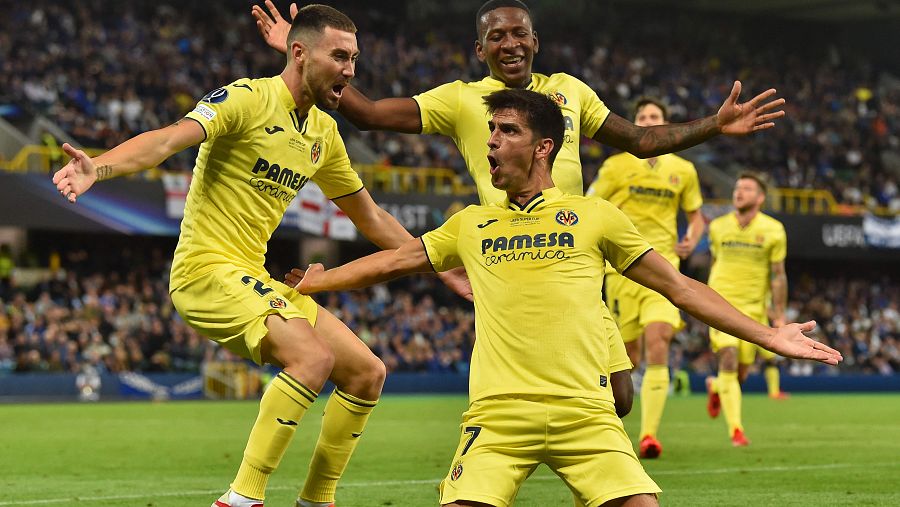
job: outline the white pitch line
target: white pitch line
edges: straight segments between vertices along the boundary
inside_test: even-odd
[[[839,463],[815,465],[756,467],[745,467],[695,470],[663,470],[652,472],[650,476],[667,475],[689,475],[743,473],[747,472],[758,473],[789,471],[819,470],[849,468],[888,467],[900,467],[900,463],[896,462],[888,463]],[[164,492],[149,494],[116,495],[104,496],[79,496],[63,498],[24,500],[0,501],[0,506],[45,505],[78,502],[95,502],[100,501],[153,499],[163,497],[201,496],[221,494],[222,490],[201,490],[174,492]],[[392,486],[438,484],[442,479],[422,479],[414,480],[369,481],[341,483],[339,488],[383,487]],[[555,475],[531,477],[530,481],[559,480]],[[267,489],[271,491],[296,489],[296,487],[280,486],[274,486]]]

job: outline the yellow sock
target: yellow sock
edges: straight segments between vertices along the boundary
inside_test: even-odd
[[[780,385],[780,372],[778,366],[767,366],[764,371],[764,375],[767,383],[768,393],[770,397],[775,397],[781,392]]]
[[[312,502],[333,502],[338,481],[342,475],[359,440],[368,419],[377,401],[366,401],[335,389],[327,403],[321,431],[310,465],[309,472],[303,489],[300,494],[300,498]]]
[[[656,437],[666,402],[669,388],[669,371],[667,365],[648,365],[645,372],[641,389],[641,422],[640,439],[648,435]]]
[[[277,467],[294,434],[298,424],[306,411],[316,399],[318,393],[308,388],[282,370],[272,381],[262,396],[258,417],[251,431],[239,470],[231,488],[234,492],[252,499],[264,499],[266,486],[269,476]]]
[[[719,391],[719,381],[718,377],[710,377],[709,388],[710,391],[714,393],[718,393]]]
[[[721,371],[718,376],[718,386],[722,409],[724,413],[728,428],[729,435],[732,435],[735,429],[743,429],[741,418],[742,394],[737,372],[733,372]]]

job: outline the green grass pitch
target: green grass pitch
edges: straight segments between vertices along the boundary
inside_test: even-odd
[[[705,397],[669,398],[660,436],[665,449],[661,458],[644,465],[663,490],[660,503],[671,506],[775,505],[782,506],[900,506],[900,395],[797,395],[781,403],[754,394],[744,398],[745,425],[752,444],[749,448],[732,449],[722,419],[710,420],[705,412]],[[236,470],[257,406],[254,402],[175,402],[167,403],[34,404],[0,406],[0,506],[49,506],[206,507],[226,488]],[[373,416],[338,491],[338,506],[436,506],[437,484],[446,472],[458,438],[458,423],[467,401],[462,396],[386,396]],[[322,400],[307,414],[280,468],[270,481],[267,507],[293,507],[321,421]],[[570,494],[560,480],[542,466],[524,485],[516,506],[571,506]],[[635,440],[639,422],[637,399],[634,413],[625,419],[628,432]]]

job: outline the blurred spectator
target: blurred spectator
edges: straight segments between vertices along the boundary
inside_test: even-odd
[[[900,81],[863,52],[836,46],[833,35],[820,24],[791,20],[787,30],[770,29],[761,37],[757,18],[656,8],[653,15],[618,2],[614,9],[588,3],[583,19],[591,19],[591,30],[565,30],[565,18],[542,17],[537,21],[543,38],[535,69],[540,72],[569,72],[592,86],[612,110],[627,117],[633,101],[643,95],[659,96],[669,103],[674,122],[714,114],[736,77],[743,80],[745,98],[773,85],[787,100],[787,116],[777,127],[751,139],[716,138],[696,154],[704,163],[727,169],[734,165],[768,170],[779,187],[828,189],[840,203],[900,208],[896,171],[889,168],[900,152]],[[275,75],[283,57],[263,45],[244,4],[203,2],[139,1],[123,3],[96,1],[67,4],[44,0],[21,3],[0,1],[5,16],[0,21],[0,97],[49,116],[87,147],[111,147],[134,135],[177,120],[207,92],[241,77]],[[345,8],[360,26],[359,43],[362,53],[354,82],[371,97],[410,96],[451,80],[481,80],[487,71],[472,52],[471,16],[440,11],[441,19],[404,20],[401,8],[390,17],[363,2],[348,2]],[[384,164],[426,167],[448,167],[465,174],[464,163],[450,140],[443,137],[357,131],[342,121],[348,136],[360,135]],[[585,140],[582,157],[589,178],[610,150]],[[188,153],[168,162],[171,168],[191,169],[193,159]]]

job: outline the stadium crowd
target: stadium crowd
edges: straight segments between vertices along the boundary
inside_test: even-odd
[[[900,81],[860,52],[836,47],[821,26],[793,23],[789,31],[770,30],[760,37],[755,20],[680,12],[648,14],[620,5],[591,21],[592,29],[543,37],[536,71],[572,73],[591,85],[614,112],[628,117],[632,101],[645,94],[661,96],[671,105],[674,121],[714,114],[736,76],[744,81],[745,97],[773,85],[788,99],[788,117],[775,129],[751,140],[714,139],[701,161],[724,169],[734,164],[768,170],[779,186],[829,189],[841,203],[882,205],[900,211],[897,175],[886,168],[900,151]],[[141,1],[122,3],[95,1],[66,4],[44,0],[0,3],[6,14],[0,21],[0,102],[47,115],[87,147],[110,147],[137,133],[176,121],[205,93],[239,77],[277,74],[282,58],[263,44],[244,4],[201,2],[182,3]],[[473,55],[471,15],[455,24],[438,17],[406,23],[362,7],[347,10],[360,26],[359,45],[363,52],[355,83],[371,97],[408,96],[456,79],[479,80],[487,70]],[[344,124],[347,135],[361,135],[384,164],[426,167],[449,167],[465,174],[463,160],[447,138],[375,132],[360,133]],[[589,176],[610,152],[592,142],[584,142],[583,160]],[[560,32],[550,15],[536,20],[542,34]],[[190,169],[190,155],[172,161],[173,167]],[[698,23],[716,24],[716,30],[697,29]],[[690,15],[691,23],[676,21]]]
[[[18,287],[16,282],[0,284],[0,374],[31,372],[77,372],[87,363],[104,372],[198,371],[204,361],[212,359],[233,360],[233,356],[187,326],[175,312],[168,294],[168,255],[160,249],[122,251],[114,257],[100,257],[76,248],[49,262],[67,269],[53,271],[31,287]],[[400,280],[362,291],[322,294],[318,301],[346,323],[384,361],[389,371],[440,372],[466,372],[474,340],[473,307],[454,295],[431,275]],[[853,372],[885,375],[900,374],[900,288],[887,277],[814,276],[809,273],[792,274],[788,320],[800,321],[815,319],[819,323],[818,338],[841,351],[845,359],[839,369],[806,362],[785,362],[784,369],[792,375],[831,374]],[[672,364],[696,373],[714,372],[715,360],[709,349],[705,326],[689,318],[687,327],[677,337]]]

